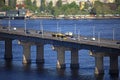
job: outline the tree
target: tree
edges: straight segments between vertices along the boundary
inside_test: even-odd
[[[79,10],[79,6],[74,2],[72,2],[72,3],[68,5],[68,6],[70,10],[67,11],[71,11],[69,13],[73,15],[77,14]]]
[[[46,8],[48,13],[52,14],[53,8],[53,2],[51,0],[50,2],[47,6],[47,8]]]
[[[45,0],[41,0],[41,5],[40,9],[41,11],[45,11],[46,9]]]
[[[1,0],[0,5],[0,7],[4,6],[5,3],[4,0]]]
[[[64,4],[63,6],[62,4],[61,10],[64,15],[68,15],[68,11],[67,10],[69,9],[68,5],[70,4]]]
[[[96,1],[94,7],[95,10],[97,15],[103,15],[103,16],[107,14],[113,14],[113,13],[109,5],[110,4],[99,2],[100,1]]]
[[[115,2],[117,5],[118,7],[120,4],[120,0],[115,0]]]
[[[32,4],[35,8],[36,6],[36,0],[34,0]]]
[[[56,5],[59,9],[62,5],[62,0],[58,0],[56,4]]]
[[[5,11],[14,10],[15,8],[16,0],[9,0],[9,3],[6,7],[5,3],[5,0],[1,0],[0,5],[0,9],[1,11]]]
[[[32,4],[31,0],[25,0],[25,3],[26,7],[31,6],[32,6]]]
[[[38,9],[36,5],[36,0],[33,1],[33,2],[30,0],[25,0],[25,5],[26,9],[28,9],[32,11],[36,11]]]
[[[117,11],[118,14],[120,14],[120,6],[119,4]]]
[[[99,15],[103,14],[103,3],[99,1],[95,1],[94,7],[93,7],[95,10],[97,15]]]

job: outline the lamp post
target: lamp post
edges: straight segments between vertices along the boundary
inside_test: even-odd
[[[78,31],[78,41],[80,41],[80,28]]]
[[[26,35],[26,29],[27,31],[26,26],[26,17],[24,20],[24,31]]]
[[[115,29],[113,27],[113,42],[115,39]]]
[[[9,32],[11,28],[11,24],[10,17],[9,15],[8,27]]]
[[[76,23],[74,29],[74,34],[76,34]]]
[[[93,26],[93,38],[95,38],[95,26]]]
[[[100,45],[100,32],[98,32],[98,42]]]
[[[59,32],[58,29],[59,25],[58,27],[59,23],[57,21],[57,32]]]
[[[40,22],[40,26],[42,34],[42,38],[43,36],[43,30],[42,19]]]

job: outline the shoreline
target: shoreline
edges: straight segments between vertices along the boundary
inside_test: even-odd
[[[59,19],[57,20],[61,19],[65,19],[68,20],[66,19],[71,20],[82,20],[86,19],[84,20],[88,19],[92,20],[93,19],[97,19],[95,20],[100,19],[120,19],[120,16],[110,16],[98,17],[94,16],[82,17],[77,18],[65,17],[55,17],[57,18],[51,17],[39,17],[35,16],[37,17],[33,16],[35,17],[30,17],[30,19],[57,19],[55,20]]]
[[[37,17],[39,16],[35,16],[27,18],[26,18],[22,16],[21,18],[21,16],[17,17],[13,17],[9,18],[4,16],[5,17],[1,17],[0,20],[5,19],[19,20],[30,19],[51,19],[62,20],[60,19],[69,20],[95,20],[99,19],[97,20],[104,19],[120,19],[120,16],[89,16],[75,17],[53,17],[45,16],[41,16]]]

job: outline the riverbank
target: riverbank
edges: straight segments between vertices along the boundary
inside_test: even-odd
[[[86,19],[120,19],[120,16],[71,16],[61,17],[57,16],[59,17],[47,16],[33,16],[29,18],[32,19],[67,19],[71,20],[69,19],[73,20]]]
[[[0,16],[0,19],[14,19],[12,20],[17,19],[15,20],[20,19],[63,19],[74,20],[87,19],[120,19],[120,16],[76,16],[78,17],[72,16],[61,17],[47,16],[33,16],[25,18],[24,16],[10,17],[6,16],[2,16],[1,18]]]

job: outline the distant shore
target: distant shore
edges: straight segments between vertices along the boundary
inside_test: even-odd
[[[120,16],[85,16],[73,17],[75,16],[70,17],[66,16],[68,17],[60,17],[46,16],[35,16],[27,17],[27,18],[23,16],[21,16],[17,17],[19,16],[15,17],[1,16],[3,17],[0,17],[0,19],[14,19],[12,20],[17,19],[22,19],[20,20],[25,19],[63,19],[74,20],[87,19],[120,19]]]
[[[66,19],[73,20],[86,19],[120,19],[120,16],[88,16],[74,17],[52,17],[48,16],[50,17],[46,16],[33,16],[35,17],[30,17],[30,19]]]

